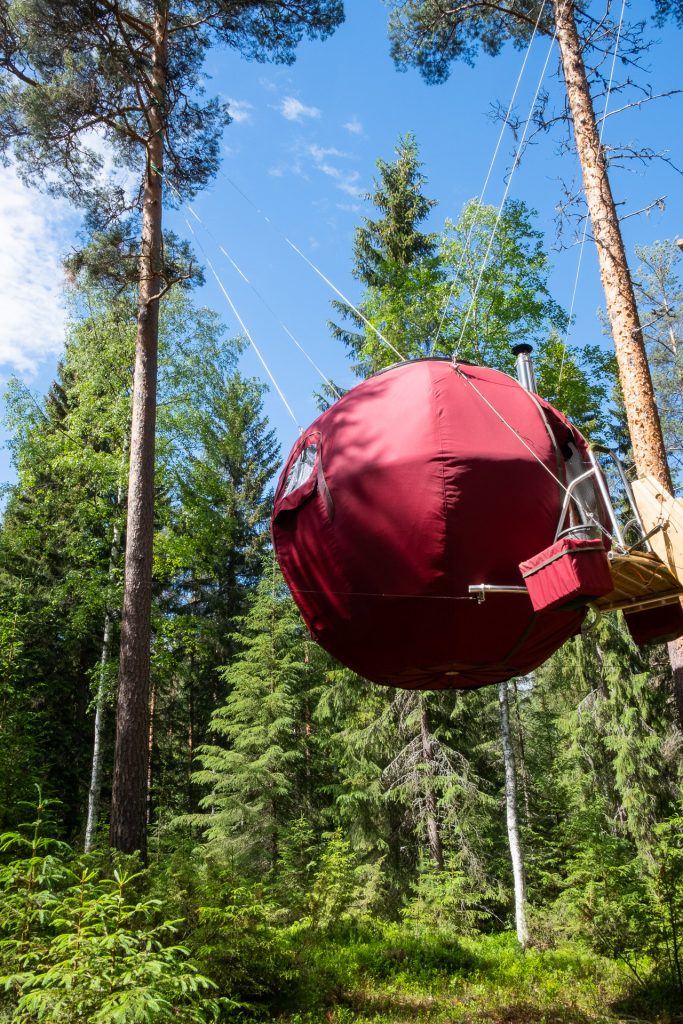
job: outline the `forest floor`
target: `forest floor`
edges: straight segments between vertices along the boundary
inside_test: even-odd
[[[638,989],[628,968],[575,946],[522,952],[511,934],[472,939],[461,939],[452,946],[450,960],[445,949],[427,948],[417,962],[405,948],[370,949],[367,942],[327,949],[327,956],[315,955],[322,969],[319,996],[325,1004],[273,1018],[284,1024],[463,1024],[666,1024],[683,1024],[683,1011],[657,993]],[[337,984],[330,984],[333,974]]]

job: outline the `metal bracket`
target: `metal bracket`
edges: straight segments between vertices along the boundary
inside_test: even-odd
[[[477,600],[480,604],[484,602],[487,594],[518,593],[528,594],[527,586],[509,585],[495,585],[483,584],[468,585],[468,593],[476,596]]]

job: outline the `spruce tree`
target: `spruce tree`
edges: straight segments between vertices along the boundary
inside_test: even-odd
[[[332,335],[347,346],[356,372],[365,377],[399,358],[397,352],[408,357],[426,353],[429,341],[438,323],[440,287],[443,276],[438,259],[438,234],[420,229],[437,203],[422,193],[426,180],[421,170],[416,139],[409,133],[398,141],[393,162],[377,160],[379,175],[373,191],[364,197],[379,211],[376,218],[366,217],[355,232],[353,275],[366,287],[359,309],[361,316],[346,303],[334,300],[332,306],[350,324],[347,328],[330,322]],[[392,350],[375,332],[380,332],[396,351]]]
[[[246,614],[238,620],[241,651],[221,673],[228,693],[224,704],[213,713],[210,729],[220,743],[205,744],[196,752],[201,769],[194,774],[195,783],[210,790],[200,801],[205,813],[193,817],[217,854],[234,858],[244,872],[257,876],[277,867],[281,837],[288,823],[302,812],[296,798],[307,757],[305,695],[313,683],[307,665],[308,641],[300,618],[271,557]]]

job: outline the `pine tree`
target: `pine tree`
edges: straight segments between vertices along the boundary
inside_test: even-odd
[[[48,188],[86,209],[91,225],[109,245],[102,246],[105,272],[113,267],[112,243],[120,245],[127,233],[114,223],[132,210],[140,216],[139,244],[125,253],[128,263],[137,264],[137,339],[130,442],[130,461],[111,843],[126,853],[146,849],[148,712],[154,512],[154,461],[159,317],[159,299],[173,285],[190,279],[196,274],[185,250],[181,262],[166,259],[162,236],[162,212],[167,185],[175,200],[188,199],[207,183],[217,170],[220,133],[230,119],[224,102],[203,99],[200,81],[204,58],[212,40],[259,60],[292,61],[295,47],[304,35],[326,37],[343,19],[342,0],[255,0],[237,7],[229,0],[152,0],[148,3],[80,0],[13,0],[0,5],[0,69],[4,86],[0,99],[0,135],[4,152],[13,152],[28,183],[47,182]],[[102,160],[90,143],[95,130],[112,149],[117,164],[137,174],[138,187],[130,197],[118,182],[101,181]]]

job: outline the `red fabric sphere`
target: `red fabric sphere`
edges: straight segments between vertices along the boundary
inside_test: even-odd
[[[518,566],[554,541],[563,499],[563,467],[569,442],[583,459],[587,443],[560,413],[500,371],[437,359],[400,364],[362,382],[316,419],[292,449],[277,486],[272,524],[273,543],[285,579],[314,638],[335,657],[361,675],[379,683],[416,689],[473,688],[530,672],[580,628],[586,609],[582,607],[535,614],[527,593],[490,594],[482,604],[468,594],[469,584],[524,585]]]

